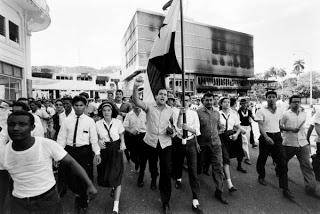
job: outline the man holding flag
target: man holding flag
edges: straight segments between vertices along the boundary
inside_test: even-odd
[[[156,181],[157,172],[153,172],[157,167],[157,161],[159,156],[160,162],[160,172],[159,187],[163,208],[163,213],[171,213],[169,203],[171,195],[171,151],[172,143],[170,135],[173,131],[169,128],[171,125],[170,119],[171,121],[173,117],[173,110],[166,105],[167,97],[167,89],[160,89],[156,97],[156,103],[147,104],[139,99],[138,89],[143,83],[143,79],[138,77],[135,81],[133,89],[133,102],[139,107],[146,112],[146,116],[147,120],[146,125],[146,134],[143,141],[147,144],[146,153],[148,156],[150,167],[152,180],[151,184],[154,184]]]
[[[173,110],[165,104],[168,98],[165,86],[165,77],[169,74],[178,73],[182,74],[182,81],[184,82],[183,43],[183,34],[181,34],[182,63],[180,68],[175,52],[175,38],[179,12],[181,16],[181,20],[183,19],[181,0],[171,0],[165,5],[163,9],[170,7],[157,36],[156,37],[149,57],[146,75],[143,79],[138,77],[135,81],[133,89],[133,102],[139,107],[146,112],[147,125],[147,130],[143,141],[150,147],[147,152],[149,161],[150,169],[156,169],[158,156],[160,160],[160,177],[159,186],[164,213],[171,213],[169,203],[171,192],[171,148],[172,142],[170,137],[173,133],[172,126],[176,123]],[[139,98],[138,89],[144,82],[143,102]],[[152,184],[154,183],[157,172],[151,172]],[[183,22],[181,21],[181,32],[183,32]],[[184,101],[184,84],[182,89]],[[185,123],[185,115],[182,122]]]

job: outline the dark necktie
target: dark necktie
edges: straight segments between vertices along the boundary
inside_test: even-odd
[[[225,133],[228,129],[228,120],[230,115],[228,115],[227,119],[226,117],[223,113],[222,115],[226,121],[226,126],[224,131]]]
[[[76,147],[76,143],[77,131],[78,127],[79,119],[80,116],[77,116],[77,118],[74,131],[73,142],[73,147]]]

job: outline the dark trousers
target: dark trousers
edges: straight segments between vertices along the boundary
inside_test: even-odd
[[[70,168],[64,166],[63,175],[64,173],[64,179],[67,183],[69,188],[76,194],[77,194],[75,201],[75,203],[77,207],[84,208],[88,207],[88,197],[86,191],[87,187],[86,185],[80,178],[73,174]],[[88,175],[91,180],[93,180],[93,154],[92,150],[91,145],[85,145],[87,146],[76,147],[66,146],[65,149],[84,169]]]
[[[200,185],[197,172],[197,155],[196,142],[195,138],[192,139],[187,141],[186,145],[182,145],[182,141],[180,138],[180,143],[177,143],[176,148],[178,148],[177,150],[173,150],[172,154],[172,158],[175,159],[176,163],[176,168],[174,173],[174,177],[177,179],[182,178],[182,173],[184,160],[185,156],[187,160],[188,171],[189,183],[192,191],[193,199],[198,199],[200,194]]]
[[[300,147],[284,146],[286,164],[285,165],[286,178],[287,177],[288,167],[288,163],[291,158],[296,155],[299,162],[301,171],[303,175],[306,189],[309,190],[315,191],[316,189],[316,181],[314,172],[312,166],[310,162],[310,152],[309,145],[305,145],[307,146]]]
[[[151,175],[152,179],[156,179],[157,175],[158,175],[157,164],[158,158],[160,161],[160,172],[159,187],[161,198],[163,204],[168,204],[170,200],[171,194],[171,172],[172,166],[171,157],[172,147],[168,146],[162,149],[159,142],[158,143],[156,148],[154,148],[148,145],[146,145],[148,153],[149,167],[150,165]]]
[[[267,133],[268,136],[274,141],[274,145],[271,145],[266,142],[265,138],[261,135],[259,139],[259,154],[256,167],[259,178],[265,179],[265,166],[268,156],[271,156],[274,161],[276,164],[276,171],[279,177],[279,187],[284,189],[288,189],[288,183],[287,174],[285,168],[286,163],[285,159],[284,150],[282,144],[282,140],[281,133],[280,132],[276,133]]]
[[[12,214],[38,214],[42,213],[51,214],[62,214],[63,212],[63,208],[57,191],[55,187],[47,192],[35,198],[24,198],[22,199],[12,196],[10,203],[10,210]]]
[[[211,163],[212,167],[212,173],[213,179],[216,185],[216,189],[221,192],[223,191],[223,179],[224,179],[222,155],[222,149],[221,145],[203,144],[205,145],[200,145],[200,149],[201,149],[200,155],[198,155],[198,169],[201,168],[203,161],[208,161]]]

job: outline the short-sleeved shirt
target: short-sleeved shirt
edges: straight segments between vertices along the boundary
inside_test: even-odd
[[[221,142],[219,136],[218,128],[220,121],[220,116],[219,112],[213,109],[209,110],[205,107],[201,107],[201,108],[197,110],[198,115],[200,123],[200,131],[201,135],[198,137],[198,141],[200,145],[221,145]]]
[[[107,129],[109,130],[112,141],[116,141],[120,139],[120,133],[121,135],[124,131],[125,130],[121,120],[114,118],[112,118],[112,119],[109,125],[108,125],[104,119],[102,119],[96,122],[97,129],[99,142],[100,145],[106,142],[111,142]]]
[[[164,148],[172,145],[171,136],[167,135],[166,131],[167,127],[172,127],[170,120],[172,120],[174,125],[174,114],[173,109],[166,105],[165,106],[162,110],[157,106],[157,104],[152,103],[154,104],[145,104],[146,106],[145,107],[147,123],[146,124],[147,130],[146,134],[144,138],[145,143],[155,148],[156,148],[159,141],[161,148]]]
[[[275,112],[276,113],[272,113],[267,107],[263,107],[257,111],[255,119],[257,120],[255,121],[262,121],[263,123],[263,127],[265,131],[266,132],[271,133],[275,133],[280,132],[280,128],[279,123],[281,119],[282,115],[282,111],[281,110],[277,108]]]
[[[283,116],[281,120],[281,124],[286,128],[299,128],[306,120],[306,112],[299,111],[299,113],[298,114],[294,113],[291,109],[284,112]],[[288,146],[298,147],[302,147],[308,144],[308,142],[306,138],[306,134],[304,128],[301,128],[299,132],[298,133],[294,133],[290,131],[284,131],[283,134],[283,145]]]
[[[239,125],[240,123],[239,116],[238,118],[237,112],[229,111],[228,114],[226,114],[221,110],[219,111],[220,115],[220,123],[225,127],[225,131],[229,130],[233,130],[235,126]]]
[[[35,143],[29,149],[22,151],[17,151],[13,150],[12,145],[12,141],[5,145],[2,145],[3,149],[0,149],[0,170],[7,170],[12,178],[14,182],[14,186],[12,194],[14,196],[20,198],[32,197],[37,196],[47,191],[53,187],[56,182],[53,174],[52,165],[52,159],[59,161],[63,159],[68,153],[59,145],[54,141],[45,138],[39,137],[35,137]]]
[[[137,115],[133,110],[128,113],[127,114],[124,120],[123,125],[126,128],[132,129],[133,128],[137,131],[141,133],[145,133],[146,131],[146,114],[144,111],[140,111],[138,115]]]

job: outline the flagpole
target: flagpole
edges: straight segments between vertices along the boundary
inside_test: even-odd
[[[181,35],[181,61],[182,79],[182,107],[185,108],[185,79],[184,62],[184,47],[183,30],[183,0],[180,0],[180,17]],[[183,139],[186,139],[187,137],[187,130],[183,130]],[[186,124],[186,114],[184,111],[183,116],[183,124]]]

